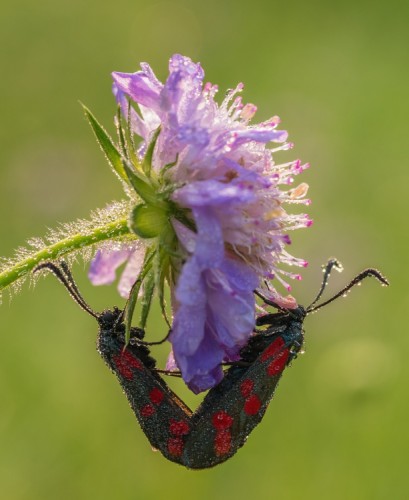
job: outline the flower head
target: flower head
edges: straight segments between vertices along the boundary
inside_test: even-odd
[[[142,138],[135,155],[141,165],[148,160],[150,185],[158,198],[146,198],[143,207],[133,211],[130,224],[141,237],[145,234],[140,228],[161,217],[160,229],[149,234],[146,245],[103,250],[95,258],[91,266],[90,277],[94,284],[113,281],[116,267],[128,259],[128,263],[121,280],[121,293],[126,295],[149,261],[143,253],[148,250],[162,256],[159,260],[163,278],[170,284],[174,317],[170,339],[174,350],[171,359],[181,371],[185,381],[194,392],[206,390],[222,379],[222,362],[236,359],[254,329],[256,309],[254,290],[258,289],[280,306],[288,308],[297,306],[292,296],[283,296],[274,286],[278,282],[290,291],[286,278],[300,279],[299,275],[282,270],[281,265],[305,266],[306,262],[290,255],[284,248],[291,242],[287,231],[311,225],[308,215],[289,215],[282,205],[289,203],[310,203],[305,197],[308,187],[305,183],[291,189],[281,190],[292,184],[293,178],[308,166],[297,160],[277,165],[273,162],[273,153],[293,147],[286,141],[288,132],[278,129],[279,119],[274,117],[260,124],[249,125],[257,109],[253,104],[243,104],[239,94],[243,88],[242,84],[229,91],[220,105],[215,100],[217,86],[203,82],[204,73],[200,65],[181,55],[175,55],[170,59],[168,79],[163,85],[145,62],[135,74],[113,72],[114,93],[132,133]],[[156,238],[157,246],[152,251],[152,238]],[[267,148],[268,143],[277,143],[273,149]]]

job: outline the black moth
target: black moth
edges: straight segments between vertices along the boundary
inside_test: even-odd
[[[295,309],[286,310],[264,299],[266,303],[278,308],[279,312],[258,317],[257,327],[265,327],[261,330],[257,329],[241,352],[241,359],[229,366],[222,381],[210,390],[196,411],[192,412],[182,400],[170,389],[155,367],[155,361],[143,339],[144,331],[132,327],[130,343],[125,346],[123,312],[117,308],[96,313],[86,303],[80,294],[66,264],[62,263],[58,266],[49,262],[39,265],[35,270],[48,269],[61,281],[78,304],[98,321],[99,329],[97,348],[105,362],[115,374],[143,431],[154,448],[159,450],[168,459],[191,469],[205,469],[222,463],[235,454],[244,444],[248,436],[262,419],[285,367],[296,357],[304,342],[303,322],[306,316],[345,294],[354,286],[370,275],[387,285],[387,280],[375,269],[367,269],[359,274],[343,289],[332,298],[316,306],[325,288],[332,268],[340,266],[335,259],[330,259],[324,270],[324,278],[318,295],[308,308],[299,306]]]

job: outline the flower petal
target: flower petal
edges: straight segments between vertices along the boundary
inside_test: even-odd
[[[248,128],[250,129],[235,132],[234,146],[237,146],[252,141],[263,143],[267,143],[271,141],[280,143],[285,142],[288,137],[287,131],[283,130],[277,130],[270,128]]]
[[[172,331],[171,338],[175,359],[178,366],[182,373],[184,380],[192,391],[197,394],[210,388],[220,382],[223,377],[223,371],[221,366],[224,356],[224,351],[220,346],[211,329],[205,324],[201,340],[196,349],[192,352],[184,350],[187,334],[180,332],[180,336],[176,336]],[[186,317],[192,316],[195,311],[189,311]]]
[[[212,211],[211,209],[201,208],[196,208],[192,210],[197,227],[198,233],[194,255],[198,266],[202,269],[212,267],[216,267],[222,261],[224,254],[224,244],[222,232],[218,218]]]
[[[187,385],[195,392],[206,390],[220,380],[221,372],[220,365],[224,359],[234,359],[238,356],[240,348],[245,344],[253,330],[255,322],[255,301],[253,291],[259,280],[254,272],[227,259],[223,260],[217,269],[211,265],[204,269],[197,265],[195,253],[187,262],[183,268],[176,290],[177,309],[175,314],[171,338],[175,360]]]
[[[134,249],[125,248],[117,250],[110,250],[106,249],[102,250],[98,250],[92,262],[88,273],[88,277],[93,285],[105,285],[110,284],[116,279],[116,269],[127,260],[132,253]]]
[[[178,366],[177,366],[175,358],[174,359],[173,349],[171,349],[170,353],[169,353],[165,367],[166,370],[169,371],[174,371],[178,370]]]
[[[195,258],[191,257],[185,264],[182,269],[175,292],[175,297],[178,303],[185,304],[189,306],[198,306],[204,303],[206,299],[206,292],[204,282],[202,278],[202,271]]]
[[[139,72],[131,73],[113,72],[112,75],[117,88],[123,92],[136,102],[159,112],[160,111],[159,100],[159,95],[164,85],[158,83],[158,81],[152,78],[152,74],[148,74],[143,71]]]
[[[241,290],[232,286],[232,282],[229,275],[219,270],[219,272],[212,270],[207,273],[208,277],[208,307],[212,313],[215,330],[221,344],[232,349],[236,355],[240,347],[242,347],[249,337],[255,325],[255,300],[252,287],[244,289],[244,281],[241,285]]]
[[[173,197],[174,201],[190,208],[197,207],[219,206],[224,204],[228,209],[228,205],[233,204],[246,203],[254,199],[254,192],[250,185],[243,183],[223,183],[217,180],[208,180],[206,181],[192,182],[175,191]]]
[[[197,235],[183,224],[177,220],[173,218],[172,224],[177,236],[178,240],[187,251],[192,254],[194,251],[196,244]]]
[[[195,305],[181,304],[175,314],[170,337],[172,344],[174,355],[178,365],[183,373],[184,371],[182,359],[192,356],[198,349],[204,337],[204,329],[206,318],[206,302]]]
[[[117,102],[120,106],[123,114],[128,122],[128,113],[130,112],[131,116],[130,121],[133,132],[147,140],[149,133],[149,128],[147,127],[146,120],[142,120],[140,117],[132,107],[130,107],[125,93],[114,83],[113,86],[113,92]]]
[[[139,275],[140,274],[145,254],[145,248],[141,246],[135,251],[129,259],[118,285],[118,290],[121,296],[127,299],[131,290],[131,289]]]
[[[226,276],[228,276],[229,281],[232,287],[239,291],[249,291],[253,292],[257,288],[259,284],[259,278],[253,269],[242,262],[232,258],[226,258],[223,262],[222,269]]]

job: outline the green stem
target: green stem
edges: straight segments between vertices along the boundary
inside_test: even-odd
[[[38,264],[44,261],[58,259],[72,252],[94,244],[101,241],[118,237],[130,233],[128,226],[128,222],[126,217],[96,228],[88,233],[81,233],[75,234],[49,246],[48,246],[17,263],[0,273],[0,291],[33,270]]]

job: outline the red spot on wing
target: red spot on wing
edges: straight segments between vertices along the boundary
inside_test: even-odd
[[[149,396],[151,402],[157,405],[159,405],[162,401],[164,397],[164,393],[158,388],[155,387],[150,391]]]
[[[113,356],[113,361],[115,365],[118,372],[126,379],[131,380],[133,376],[132,368],[142,370],[143,366],[141,362],[137,359],[128,351],[121,351],[121,353],[117,355]]]
[[[247,398],[244,404],[244,410],[246,414],[251,415],[256,415],[259,411],[261,407],[262,404],[260,399],[257,395],[253,394]]]
[[[143,368],[143,364],[130,352],[126,350],[121,352],[121,357],[126,365],[133,368],[140,370],[144,369]]]
[[[277,375],[283,371],[285,367],[290,353],[288,349],[284,349],[279,353],[276,356],[268,365],[266,370],[268,375],[271,376]]]
[[[251,393],[253,390],[254,386],[254,382],[250,379],[246,379],[241,383],[240,387],[241,395],[242,393],[243,397],[248,397]]]
[[[230,451],[232,442],[232,438],[230,430],[227,429],[223,430],[219,430],[216,434],[214,442],[214,449],[216,456],[221,456],[226,454]]]
[[[282,337],[279,337],[269,345],[263,352],[260,357],[261,362],[264,362],[280,353],[280,351],[284,349],[282,348],[286,345]]]
[[[124,362],[120,355],[117,355],[113,356],[113,361],[117,370],[121,376],[129,380],[133,378],[133,373],[130,367],[127,366]]]
[[[219,456],[227,454],[231,448],[232,437],[229,429],[233,423],[233,418],[226,412],[222,410],[214,414],[212,418],[212,423],[216,431],[214,442],[214,449],[216,456]]]
[[[168,452],[172,455],[177,457],[181,456],[183,452],[184,444],[183,440],[179,437],[170,437],[167,444],[168,450]]]
[[[170,425],[169,427],[170,433],[176,436],[181,436],[186,435],[189,433],[190,429],[189,424],[183,420],[179,421],[173,420],[175,419],[170,419]]]
[[[232,426],[233,420],[233,419],[227,412],[223,411],[218,411],[220,412],[215,413],[212,418],[212,423],[215,429],[218,430],[222,430],[227,429]]]
[[[142,417],[144,417],[144,418],[152,416],[156,411],[154,407],[150,404],[147,404],[141,408],[140,412]]]
[[[174,456],[182,456],[183,450],[185,444],[183,439],[181,436],[187,435],[190,431],[189,424],[185,421],[182,420],[178,421],[170,418],[170,422],[169,429],[170,433],[176,437],[170,437],[167,444],[169,453]]]

